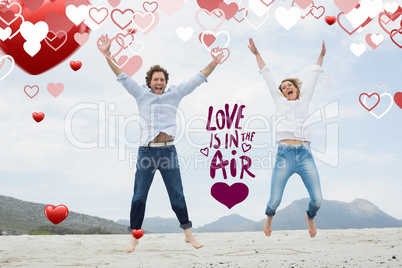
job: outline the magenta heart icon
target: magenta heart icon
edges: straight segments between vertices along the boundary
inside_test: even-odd
[[[224,205],[230,209],[234,206],[242,202],[247,198],[249,191],[248,186],[242,183],[235,183],[230,186],[225,183],[221,182],[217,182],[212,186],[211,190],[211,194],[216,200]]]

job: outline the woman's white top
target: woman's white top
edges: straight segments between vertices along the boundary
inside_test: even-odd
[[[298,100],[290,101],[283,95],[279,89],[279,84],[276,84],[268,67],[264,66],[260,71],[274,100],[276,107],[276,118],[277,122],[276,127],[276,142],[287,139],[305,141],[310,142],[312,135],[312,131],[308,126],[306,120],[309,116],[309,106],[319,75],[322,71],[321,66],[316,64],[313,69],[309,80],[305,83],[303,83],[300,89],[300,96]]]

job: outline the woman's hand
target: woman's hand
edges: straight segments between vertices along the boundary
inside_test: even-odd
[[[324,57],[326,53],[326,49],[325,42],[324,40],[322,44],[322,49],[320,55],[320,57]]]
[[[258,55],[259,53],[256,47],[252,38],[249,38],[249,44],[248,46],[250,50],[254,55]]]
[[[325,57],[326,51],[325,41],[323,41],[322,45],[322,49],[320,53],[319,57],[316,64],[322,66],[324,55]]]

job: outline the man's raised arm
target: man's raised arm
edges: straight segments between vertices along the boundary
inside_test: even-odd
[[[99,38],[100,44],[98,44],[99,48],[106,56],[105,58],[106,58],[109,65],[112,70],[116,75],[117,76],[124,72],[119,68],[115,59],[114,58],[112,59],[110,58],[111,54],[110,50],[111,44],[110,40],[107,35],[105,36],[102,35],[100,39]]]
[[[218,64],[219,63],[220,63],[223,58],[223,52],[218,55],[213,57],[217,60],[216,61],[214,60],[211,61],[208,66],[207,66],[200,72],[206,77],[207,77],[211,74]]]

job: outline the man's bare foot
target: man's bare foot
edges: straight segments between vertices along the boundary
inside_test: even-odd
[[[267,216],[267,218],[264,225],[264,233],[267,234],[265,235],[269,237],[271,234],[272,230],[271,225],[273,219],[273,215],[272,217]]]
[[[185,242],[187,243],[191,243],[193,247],[195,247],[197,249],[203,247],[203,245],[198,242],[193,235],[190,229],[191,228],[186,228],[188,229],[184,229],[185,237]]]
[[[316,236],[317,230],[315,226],[314,221],[313,219],[309,219],[307,215],[306,216],[305,218],[308,224],[309,228],[309,233],[311,238],[314,238]]]
[[[128,253],[133,252],[135,249],[137,244],[138,246],[139,242],[138,239],[137,239],[134,237],[132,237],[132,240],[131,240],[129,245],[127,247],[125,251]]]

